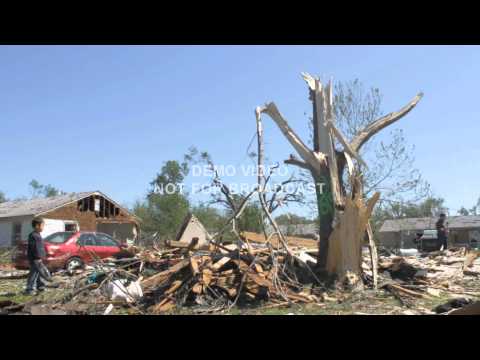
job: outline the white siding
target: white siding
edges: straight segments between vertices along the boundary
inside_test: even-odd
[[[40,235],[44,238],[52,234],[57,232],[61,232],[65,231],[65,222],[62,220],[48,219],[44,219],[45,223],[44,229]]]
[[[12,222],[8,221],[6,222],[0,222],[0,247],[10,247],[11,245],[12,235],[12,231],[13,227]]]

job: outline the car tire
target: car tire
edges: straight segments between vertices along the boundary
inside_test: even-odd
[[[72,257],[67,261],[65,265],[65,269],[68,271],[72,271],[76,269],[80,269],[83,268],[84,264],[82,260],[80,258],[76,257]]]

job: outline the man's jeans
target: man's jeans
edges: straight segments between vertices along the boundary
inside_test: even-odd
[[[448,246],[448,241],[446,236],[439,236],[438,239],[440,243],[441,246],[443,246],[443,250],[446,250]]]
[[[30,270],[27,280],[27,284],[26,291],[32,291],[36,289],[39,290],[45,288],[45,282],[42,280],[50,281],[48,269],[46,269],[45,265],[39,260],[29,260]]]

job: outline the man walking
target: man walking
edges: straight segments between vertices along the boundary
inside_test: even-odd
[[[27,280],[27,284],[25,293],[29,295],[36,295],[35,291],[40,292],[45,290],[45,284],[42,279],[42,278],[50,282],[50,275],[48,270],[42,262],[42,260],[46,255],[44,243],[40,233],[44,230],[44,220],[40,218],[36,218],[32,222],[33,231],[28,238],[27,257],[29,262],[30,270]]]
[[[447,231],[445,223],[446,216],[443,212],[436,223],[437,234],[438,240],[441,246],[440,250],[446,250],[448,245],[447,238]]]

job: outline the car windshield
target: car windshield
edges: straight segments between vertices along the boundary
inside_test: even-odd
[[[45,242],[57,244],[64,243],[70,238],[71,238],[74,233],[75,232],[58,232],[47,236],[44,240]]]

